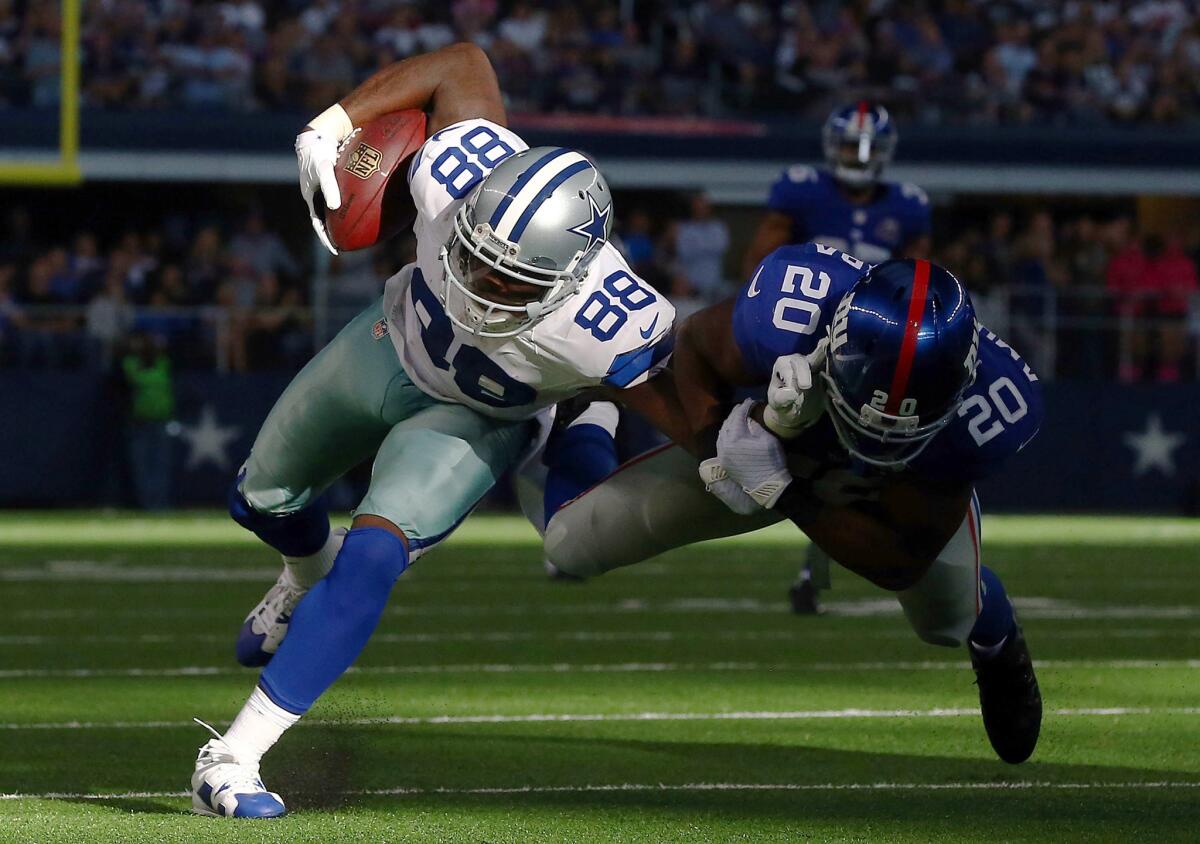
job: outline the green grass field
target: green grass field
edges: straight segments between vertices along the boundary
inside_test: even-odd
[[[1018,601],[1048,708],[1040,745],[1031,762],[1013,768],[996,760],[984,735],[965,653],[923,645],[910,631],[891,598],[845,572],[836,572],[827,616],[801,619],[785,612],[784,592],[800,556],[796,533],[785,528],[684,550],[582,585],[545,580],[535,534],[514,518],[481,515],[401,578],[384,621],[355,672],[345,676],[264,762],[263,779],[288,801],[292,814],[280,821],[237,823],[191,816],[186,791],[196,749],[206,738],[193,715],[225,728],[254,683],[255,674],[234,664],[231,647],[242,618],[277,574],[272,554],[216,513],[167,517],[0,513],[0,841],[52,842],[399,842],[936,841],[1197,840],[1200,811],[1200,523],[1177,520],[987,517],[984,559],[1001,573]]]

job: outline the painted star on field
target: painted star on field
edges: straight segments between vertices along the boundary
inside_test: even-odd
[[[1178,432],[1166,432],[1159,413],[1151,413],[1147,418],[1145,430],[1140,432],[1128,432],[1123,435],[1123,442],[1135,452],[1134,474],[1138,476],[1145,474],[1154,469],[1161,470],[1167,477],[1175,474],[1175,464],[1174,451],[1183,445],[1187,438],[1185,434]]]
[[[180,425],[180,436],[188,446],[187,470],[194,470],[209,462],[222,471],[228,471],[230,467],[228,448],[240,435],[240,428],[233,426],[220,426],[213,405],[204,405],[197,423],[190,425],[186,424]]]

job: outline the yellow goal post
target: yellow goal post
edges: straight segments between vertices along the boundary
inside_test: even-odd
[[[62,0],[61,4],[60,93],[58,155],[53,159],[0,158],[0,185],[73,185],[82,182],[82,174],[79,163],[80,33],[82,0]]]

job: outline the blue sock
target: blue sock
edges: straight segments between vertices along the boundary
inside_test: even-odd
[[[303,714],[328,687],[351,666],[366,645],[380,619],[395,581],[407,567],[409,558],[403,542],[397,535],[381,528],[357,528],[348,533],[331,572],[308,592],[294,610],[285,639],[260,678],[259,685],[276,704],[296,714]]]
[[[257,535],[260,539],[283,555],[290,557],[306,557],[317,553],[324,546],[330,531],[328,516],[323,503],[320,499],[304,509],[283,515],[264,514],[253,509],[242,494],[239,488],[244,472],[231,488],[228,497],[228,507],[231,517],[240,525]]]
[[[600,425],[584,423],[570,426],[559,433],[548,447],[545,460],[550,470],[546,480],[544,496],[545,515],[547,523],[561,506],[601,481],[615,470],[619,464],[615,440],[611,434]]]
[[[1006,594],[1003,584],[995,573],[985,566],[981,568],[980,577],[982,609],[969,636],[969,641],[980,648],[992,648],[1000,644],[1015,628],[1015,618],[1012,606]]]

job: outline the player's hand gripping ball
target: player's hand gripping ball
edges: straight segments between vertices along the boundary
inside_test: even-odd
[[[426,140],[426,117],[422,111],[405,110],[387,114],[357,129],[332,151],[329,140],[310,130],[297,137],[296,146],[301,176],[301,187],[313,217],[314,228],[324,244],[334,253],[363,249],[390,238],[411,226],[415,217],[415,208],[408,185],[407,173],[412,157]],[[314,208],[312,197],[318,186],[325,204],[324,225]]]

